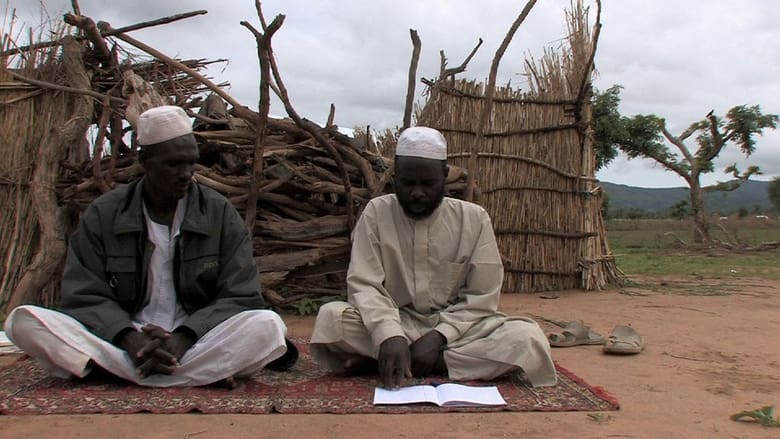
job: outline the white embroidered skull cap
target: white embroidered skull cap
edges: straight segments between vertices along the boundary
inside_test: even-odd
[[[404,156],[417,157],[438,160],[447,160],[447,145],[446,140],[442,134],[437,130],[432,128],[420,126],[408,128],[402,132],[398,139],[396,147],[396,156]]]
[[[174,138],[192,133],[192,124],[189,118],[183,109],[177,106],[166,105],[152,108],[142,113],[139,117],[137,125],[137,137],[139,145],[151,145],[163,142]]]

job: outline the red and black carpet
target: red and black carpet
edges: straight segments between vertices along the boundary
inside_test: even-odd
[[[618,408],[617,400],[598,387],[592,387],[569,371],[557,365],[560,380],[555,387],[533,388],[526,385],[519,376],[511,376],[489,383],[473,383],[497,385],[508,405],[501,407],[457,407],[443,408],[430,404],[420,404],[397,406],[374,406],[372,402],[376,377],[341,377],[326,372],[314,363],[308,353],[308,345],[296,342],[301,352],[300,360],[290,372],[264,371],[250,379],[239,380],[239,387],[231,390],[208,386],[195,388],[144,388],[105,376],[73,380],[52,378],[27,356],[0,370],[0,413],[9,415],[74,414],[105,413],[109,414],[136,413],[176,413],[197,412],[213,414],[224,413],[248,413],[257,414],[278,412],[286,414],[321,413],[353,414],[358,413],[428,413],[452,411],[595,411],[614,410]]]

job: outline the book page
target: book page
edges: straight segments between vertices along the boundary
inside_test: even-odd
[[[438,386],[436,390],[439,396],[440,405],[445,406],[462,406],[485,405],[506,405],[505,401],[498,390],[496,386],[475,387],[451,383],[446,383]]]
[[[416,386],[403,387],[395,390],[389,390],[377,387],[375,388],[374,399],[374,404],[399,404],[420,403],[425,402],[439,404],[437,392],[435,387],[428,385],[418,385]]]
[[[507,405],[496,386],[475,387],[451,383],[446,383],[436,387],[429,385],[421,385],[405,387],[395,390],[388,390],[377,387],[374,394],[374,404],[397,404],[432,403],[441,406],[468,406],[491,405]]]

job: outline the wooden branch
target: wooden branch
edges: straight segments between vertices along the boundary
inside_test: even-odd
[[[401,127],[401,131],[411,126],[411,117],[413,108],[416,80],[416,76],[421,50],[421,41],[417,32],[415,29],[410,29],[410,34],[413,46],[412,57],[409,68],[407,90],[403,120],[403,126]],[[367,137],[369,134],[367,131]]]
[[[677,235],[672,232],[665,232],[664,235],[673,237],[678,243],[685,247],[688,247],[688,244],[677,236]]]
[[[516,98],[508,97],[494,97],[493,102],[503,103],[524,104],[549,105],[553,106],[570,105],[575,105],[578,101],[571,99],[553,99],[533,97],[520,97]],[[430,87],[434,87],[439,91],[445,94],[477,100],[484,100],[486,96],[459,90],[456,88],[444,84],[440,81],[436,81],[424,78],[420,81]]]
[[[222,193],[227,197],[237,194],[248,194],[248,189],[244,187],[231,186],[222,182],[213,179],[204,175],[200,174],[196,172],[193,177],[197,182],[216,190]]]
[[[103,103],[101,115],[98,125],[98,130],[93,151],[92,164],[93,177],[101,193],[106,193],[111,189],[105,180],[101,167],[101,161],[103,154],[107,127],[109,123],[112,112],[110,102],[107,98]]]
[[[260,272],[279,271],[289,271],[299,267],[311,264],[333,256],[346,255],[349,253],[349,246],[335,248],[319,248],[266,255],[255,257]]]
[[[474,200],[474,191],[478,149],[490,115],[492,110],[498,66],[501,58],[505,52],[516,31],[525,19],[536,2],[536,0],[529,0],[521,13],[510,28],[495,55],[491,64],[491,68],[488,83],[486,90],[486,98],[478,119],[477,132],[471,148],[471,153],[468,166],[469,175],[467,181],[467,186],[465,198],[468,202]]]
[[[109,94],[102,94],[89,89],[82,89],[74,87],[70,87],[30,78],[23,76],[9,69],[5,71],[13,77],[23,82],[40,87],[50,89],[72,93],[86,95],[101,100],[101,101],[107,98],[113,101],[125,104],[128,102],[124,99]]]
[[[331,102],[328,116],[327,121],[325,125],[326,128],[330,127],[334,125],[335,115],[335,105]]]
[[[119,28],[109,31],[101,31],[101,35],[104,37],[115,35],[119,33],[124,33],[154,26],[165,24],[199,15],[207,14],[207,10],[198,10],[192,12],[184,13]],[[62,44],[62,39],[54,41],[41,42],[0,52],[0,57],[36,50],[44,48],[57,46]],[[76,37],[77,40],[83,40],[87,37]],[[98,22],[97,26],[100,30],[102,22]],[[80,16],[80,13],[75,14]]]
[[[582,274],[578,271],[571,272],[563,271],[540,270],[517,268],[509,266],[505,266],[503,271],[507,272],[523,274],[540,275],[563,276],[578,277]]]
[[[234,140],[241,141],[254,140],[255,137],[254,133],[244,131],[232,130],[222,130],[218,131],[196,131],[192,133],[195,137],[207,140],[227,140],[225,141]]]
[[[718,122],[712,111],[706,116],[710,123],[709,129],[712,140],[712,146],[708,154],[707,154],[702,158],[702,162],[706,163],[711,161],[720,154],[722,149],[725,144],[725,141],[722,136],[718,129]]]
[[[349,227],[350,231],[355,223],[351,185],[349,177],[343,160],[341,156],[334,146],[329,143],[322,134],[322,130],[312,123],[306,124],[292,106],[288,93],[280,74],[273,55],[272,48],[269,48],[271,68],[278,90],[279,96],[290,118],[294,120],[297,126],[304,130],[314,137],[320,145],[328,151],[335,161],[340,172],[344,185]],[[262,13],[258,11],[258,15],[262,16]]]
[[[190,18],[199,15],[204,15],[209,12],[206,10],[197,10],[189,12],[164,17],[149,21],[142,22],[135,24],[115,29],[101,33],[103,37],[116,35],[155,26],[166,24],[184,19]],[[98,22],[98,28],[101,28],[101,22]]]
[[[487,189],[482,189],[482,193],[489,193],[512,190],[513,191],[533,191],[552,192],[566,194],[583,194],[585,193],[590,194],[590,192],[586,192],[575,190],[565,190],[553,188],[536,186],[528,186],[506,185],[505,185]]]
[[[71,0],[71,5],[72,9],[76,15],[81,15],[80,8],[80,6],[78,0]]]
[[[341,153],[348,157],[353,164],[360,170],[370,191],[374,192],[377,188],[377,184],[376,175],[373,170],[370,163],[366,160],[356,151],[350,147],[336,143],[335,148]],[[350,191],[346,186],[345,191]]]
[[[545,236],[568,239],[579,239],[598,236],[598,232],[560,232],[540,230],[528,229],[497,228],[495,231],[496,235],[505,234],[537,235]]]
[[[101,33],[112,32],[115,37],[130,44],[154,57],[159,60],[183,72],[199,82],[217,94],[234,107],[238,108],[243,106],[231,96],[224,91],[223,89],[212,82],[195,70],[155,49],[152,47],[127,35],[118,32],[114,29],[106,22],[99,22]]]
[[[594,33],[592,39],[592,48],[585,68],[583,71],[583,76],[578,90],[577,101],[578,105],[582,105],[590,89],[590,85],[591,73],[593,68],[601,26],[601,0],[596,0],[597,6],[597,13],[596,22],[594,26]]]
[[[523,129],[501,132],[482,132],[481,136],[485,138],[494,137],[505,137],[519,135],[524,135],[549,132],[576,129],[580,127],[577,123],[570,123],[572,124],[567,124],[555,126],[542,127],[529,129]],[[479,135],[480,133],[464,129],[448,128],[436,128],[442,132],[453,132],[467,134],[471,134],[475,136]]]
[[[85,133],[92,120],[93,108],[93,101],[84,97],[73,97],[72,111],[68,116],[63,118],[61,125],[53,127],[43,137],[38,145],[30,191],[40,227],[40,237],[35,255],[11,294],[6,307],[6,314],[19,305],[37,302],[38,296],[64,261],[67,249],[66,243],[67,229],[64,211],[59,208],[55,189],[59,165],[70,151],[80,148]],[[89,77],[83,63],[84,47],[72,38],[66,37],[63,42],[62,64],[65,80],[69,83],[76,84],[78,89],[87,89],[90,85]]]
[[[308,241],[332,237],[336,235],[344,235],[347,230],[347,218],[345,214],[340,216],[321,216],[308,221],[259,221],[254,231],[256,235],[263,236],[270,236],[283,241]]]
[[[7,101],[0,101],[0,106],[5,106],[9,105],[29,99],[39,95],[43,93],[43,89],[38,88],[34,91],[18,96]]]
[[[68,24],[75,26],[83,31],[86,38],[91,42],[101,61],[106,64],[110,63],[111,53],[106,42],[94,22],[90,17],[83,16],[79,13],[73,14],[68,13],[64,15],[63,20]]]
[[[270,54],[271,40],[274,34],[283,24],[284,16],[279,14],[265,29],[264,34],[256,30],[252,25],[245,21],[240,21],[241,25],[246,27],[255,35],[257,46],[257,51],[261,74],[259,113],[256,125],[256,133],[253,158],[253,165],[250,183],[250,190],[248,195],[245,216],[245,220],[248,230],[254,230],[256,218],[258,189],[263,180],[264,152],[264,144],[266,132],[266,128],[270,106]],[[255,7],[260,8],[259,1]]]
[[[559,175],[570,178],[575,179],[591,181],[599,181],[595,178],[586,176],[582,176],[561,170],[545,162],[538,160],[522,156],[508,154],[494,153],[485,153],[481,152],[477,153],[477,157],[498,158],[514,160],[517,160],[543,167]],[[458,153],[448,154],[448,158],[467,157],[471,157],[471,153],[464,152]]]
[[[467,65],[475,54],[478,49],[482,44],[483,42],[482,38],[479,38],[476,45],[460,66],[453,68],[443,70],[443,78],[450,77],[454,78],[454,74],[465,72]]]
[[[665,121],[661,126],[662,133],[667,140],[678,148],[678,149],[689,163],[693,165],[694,160],[686,145],[679,138],[675,137],[672,133],[667,130]]]

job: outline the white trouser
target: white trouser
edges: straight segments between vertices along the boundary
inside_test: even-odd
[[[14,309],[5,321],[5,330],[10,340],[27,354],[34,358],[52,375],[64,378],[72,376],[84,377],[91,371],[90,360],[102,368],[117,376],[140,385],[158,387],[207,385],[229,377],[250,375],[284,354],[286,350],[285,338],[286,326],[276,313],[266,310],[252,310],[242,312],[226,320],[208,332],[191,347],[180,360],[180,364],[171,375],[157,374],[144,378],[136,376],[135,365],[126,351],[96,336],[78,321],[65,314],[41,307],[26,305]]]

